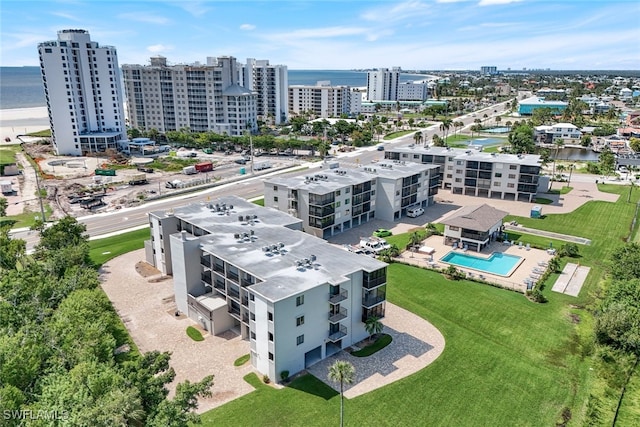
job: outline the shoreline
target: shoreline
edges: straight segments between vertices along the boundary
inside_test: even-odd
[[[48,113],[46,105],[41,107],[14,108],[12,109],[0,109],[0,143],[5,144],[19,144],[18,136],[34,132],[45,130],[50,128]],[[5,141],[8,137],[11,141]]]

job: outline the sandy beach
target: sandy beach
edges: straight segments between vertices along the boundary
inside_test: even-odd
[[[0,109],[0,142],[5,143],[5,138],[10,138],[12,143],[20,143],[16,136],[34,132],[49,129],[49,124],[47,108],[44,105],[43,107],[8,109]]]

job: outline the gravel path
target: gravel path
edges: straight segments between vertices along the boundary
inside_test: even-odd
[[[418,316],[404,309],[387,302],[385,316],[383,320],[384,332],[392,336],[394,340],[387,347],[368,357],[355,357],[344,350],[308,368],[309,372],[339,392],[339,384],[329,381],[327,377],[329,366],[338,360],[347,360],[355,366],[355,378],[353,383],[345,386],[345,396],[351,398],[364,394],[408,376],[424,368],[434,361],[444,351],[445,343],[443,335],[430,323]]]

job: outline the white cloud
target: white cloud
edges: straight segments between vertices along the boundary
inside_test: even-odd
[[[205,2],[196,2],[187,1],[181,2],[174,3],[174,5],[181,8],[195,17],[200,17],[204,15],[212,9],[207,6]]]
[[[483,6],[500,5],[514,3],[522,1],[523,0],[481,0],[478,4],[479,6]]]
[[[164,25],[170,23],[170,20],[167,18],[162,16],[154,15],[143,13],[134,13],[123,13],[116,16],[121,19],[129,20],[139,22],[155,24]]]
[[[430,11],[429,5],[420,1],[412,0],[397,4],[389,9],[388,3],[384,3],[384,6],[370,9],[362,14],[361,18],[368,21],[384,23],[395,22],[409,19],[413,19],[424,16],[429,15]]]
[[[146,48],[148,52],[155,53],[160,53],[170,51],[174,49],[172,45],[154,44],[156,45],[151,45]]]
[[[356,27],[338,27],[317,28],[296,30],[290,32],[280,33],[276,33],[264,36],[264,38],[282,42],[293,41],[298,41],[302,39],[322,39],[337,37],[343,37],[357,35],[367,34],[368,30],[364,28]]]
[[[81,21],[81,19],[71,14],[63,12],[51,12],[52,15],[66,19],[77,22]]]
[[[251,24],[241,24],[239,28],[244,31],[250,31],[255,29],[256,27],[255,25]]]

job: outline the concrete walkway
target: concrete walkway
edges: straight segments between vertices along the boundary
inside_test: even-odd
[[[349,398],[355,397],[384,386],[410,375],[424,368],[434,361],[443,352],[445,345],[445,340],[442,334],[430,323],[418,316],[387,301],[385,317],[382,321],[385,326],[383,332],[393,336],[393,342],[383,349],[368,357],[355,357],[344,350],[313,365],[307,371],[339,392],[339,384],[329,381],[327,377],[329,368],[336,360],[345,360],[351,362],[355,368],[355,378],[353,383],[345,386],[344,395]]]
[[[574,236],[557,233],[536,229],[524,227],[520,225],[515,226],[508,224],[503,225],[507,231],[519,231],[530,234],[535,235],[552,238],[556,239],[585,245],[591,245],[591,240],[585,238]]]

